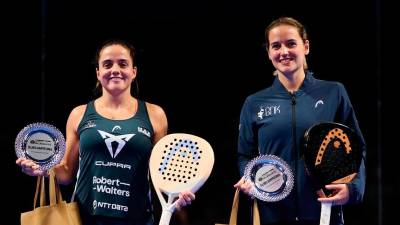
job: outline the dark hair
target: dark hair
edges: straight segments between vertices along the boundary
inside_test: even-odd
[[[103,42],[103,43],[97,50],[94,59],[93,63],[96,69],[99,69],[99,60],[101,52],[101,51],[107,47],[114,45],[119,45],[130,51],[129,52],[130,56],[132,60],[132,66],[135,67],[136,65],[136,51],[133,45],[126,41],[119,39],[110,39]],[[100,83],[98,80],[94,89],[93,92],[95,96],[100,96],[102,92],[102,88]],[[137,78],[135,78],[133,82],[134,84],[134,91],[133,95],[137,97],[139,93],[139,88]]]
[[[126,41],[119,39],[110,39],[106,41],[97,49],[94,60],[94,64],[97,69],[99,68],[98,62],[100,57],[100,54],[103,49],[112,45],[119,45],[129,50],[130,55],[132,60],[133,66],[136,66],[135,60],[136,61],[135,57],[136,55],[136,51],[133,45],[132,45]]]

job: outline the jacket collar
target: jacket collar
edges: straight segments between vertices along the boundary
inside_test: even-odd
[[[305,78],[299,89],[293,94],[297,95],[307,91],[312,85],[314,83],[315,79],[312,72],[308,70],[307,69],[305,76]],[[283,85],[278,78],[278,76],[276,76],[272,85],[273,88],[279,93],[284,93],[289,94],[289,93]]]

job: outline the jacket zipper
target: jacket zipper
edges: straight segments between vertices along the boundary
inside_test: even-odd
[[[292,134],[293,142],[292,140],[293,146],[292,146],[294,157],[294,175],[297,175],[297,169],[298,153],[296,135],[296,114],[295,116],[296,110],[296,97],[294,93],[291,93],[291,97],[292,113],[292,122]],[[295,206],[296,214],[295,212],[296,218],[297,221],[298,219],[298,196],[297,185],[295,184],[296,189],[294,194],[295,194]],[[297,176],[295,176],[295,180],[297,180]]]

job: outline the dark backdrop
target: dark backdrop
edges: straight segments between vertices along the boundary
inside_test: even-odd
[[[5,197],[2,224],[19,224],[19,213],[31,209],[35,182],[35,178],[23,175],[15,164],[14,140],[19,131],[29,123],[44,121],[58,127],[65,134],[65,124],[70,111],[77,105],[84,104],[91,99],[96,80],[92,62],[95,50],[103,40],[116,37],[126,39],[137,47],[139,97],[163,107],[169,118],[169,133],[180,132],[195,134],[208,140],[213,147],[216,159],[214,170],[209,179],[196,195],[197,199],[185,211],[189,224],[209,224],[228,221],[234,189],[233,184],[239,179],[236,163],[236,147],[239,112],[245,97],[271,84],[273,70],[263,47],[265,26],[274,19],[283,15],[295,17],[306,25],[310,36],[311,50],[308,60],[309,66],[320,79],[340,81],[346,86],[368,145],[367,166],[367,184],[364,204],[345,207],[345,217],[347,224],[395,224],[394,209],[388,206],[398,201],[399,180],[392,167],[396,154],[384,132],[388,127],[382,114],[383,96],[394,95],[384,87],[381,53],[381,17],[379,0],[367,0],[359,3],[343,0],[311,2],[307,1],[169,1],[150,0],[144,1],[127,1],[117,0],[105,2],[97,1],[43,1],[15,2],[5,9],[10,13],[2,16],[3,32],[3,72],[1,85],[3,125],[0,135],[4,154],[2,192]],[[243,198],[240,220],[244,222],[248,219],[248,200]],[[72,186],[63,186],[63,192],[66,197],[71,196]],[[174,217],[173,223],[184,224]],[[157,208],[158,199],[154,199]]]

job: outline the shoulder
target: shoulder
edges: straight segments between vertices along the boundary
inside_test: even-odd
[[[341,82],[333,80],[329,80],[319,79],[315,77],[313,72],[309,72],[307,75],[306,80],[305,82],[309,82],[312,84],[316,84],[313,86],[327,87],[334,88],[338,88],[343,87],[343,84]]]
[[[347,94],[346,88],[345,88],[344,84],[338,81],[325,81],[325,83],[324,87],[328,89],[329,90],[335,90],[335,92],[339,95]]]
[[[165,114],[165,113],[162,107],[158,106],[158,105],[147,102],[145,102],[149,116],[151,117],[149,118],[162,119],[167,116]]]
[[[159,106],[151,103],[146,102],[146,105],[150,121],[152,125],[154,131],[154,135],[153,142],[155,143],[160,139],[167,134],[168,126],[167,118],[165,113],[163,109]]]
[[[258,102],[265,102],[266,99],[271,99],[275,97],[276,95],[275,91],[274,93],[272,86],[268,87],[253,93],[247,96],[244,100],[243,106],[244,105],[252,105],[257,103]]]
[[[82,119],[87,107],[87,106],[85,103],[84,105],[80,105],[73,108],[69,115],[67,123],[67,126],[72,128],[75,130],[77,130],[79,124]]]
[[[87,105],[85,104],[83,105],[76,106],[75,109],[74,107],[70,113],[70,118],[82,117],[86,109]]]
[[[314,79],[314,88],[323,89],[326,91],[331,90],[335,90],[341,92],[345,91],[345,87],[342,82],[336,81],[324,80],[318,79]]]

